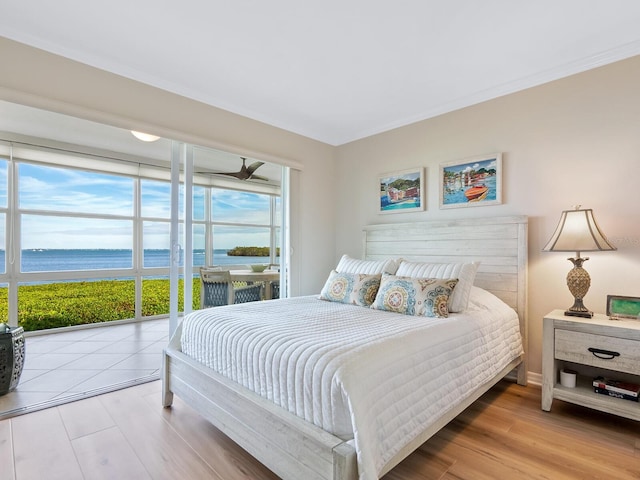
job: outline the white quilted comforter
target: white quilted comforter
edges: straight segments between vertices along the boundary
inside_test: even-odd
[[[385,464],[405,445],[441,415],[464,399],[467,394],[493,377],[522,352],[518,318],[514,311],[490,293],[474,287],[468,311],[443,319],[408,316],[320,300],[312,296],[213,308],[194,312],[185,317],[181,342],[184,353],[302,418],[345,440],[353,439],[356,448],[360,480],[377,479]]]

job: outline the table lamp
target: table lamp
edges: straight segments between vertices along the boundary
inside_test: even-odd
[[[590,286],[590,276],[582,266],[589,258],[580,256],[580,252],[591,251],[601,251],[616,250],[616,247],[612,245],[598,227],[591,209],[580,209],[581,205],[577,205],[574,210],[563,211],[556,229],[551,238],[545,246],[542,251],[576,252],[576,258],[568,258],[574,266],[567,275],[567,285],[574,298],[574,305],[565,311],[565,315],[589,318],[593,316],[593,312],[587,309],[582,302]]]

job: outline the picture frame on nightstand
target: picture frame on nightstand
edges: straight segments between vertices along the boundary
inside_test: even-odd
[[[613,295],[607,295],[606,314],[611,320],[624,319],[633,319],[640,320],[640,297],[636,297]]]

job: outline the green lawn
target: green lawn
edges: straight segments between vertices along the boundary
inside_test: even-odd
[[[18,292],[18,322],[26,331],[30,331],[76,325],[134,318],[135,285],[133,280],[102,280],[95,281],[60,283],[20,286]],[[169,313],[169,279],[152,280],[143,280],[142,297],[142,317]],[[7,299],[7,289],[3,287],[0,291],[0,321],[8,322]],[[196,277],[193,281],[193,309],[199,308],[200,300],[200,280]],[[179,282],[179,311],[184,311],[183,291],[183,280]]]

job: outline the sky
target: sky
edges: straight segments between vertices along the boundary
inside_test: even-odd
[[[421,168],[416,169],[404,172],[396,172],[384,175],[381,178],[381,184],[389,184],[396,180],[401,178],[409,180],[415,180],[420,178],[421,172]]]
[[[497,168],[497,158],[489,158],[481,161],[476,160],[450,165],[444,167],[448,172],[452,172],[457,173],[462,171],[477,170],[484,167],[486,169]]]
[[[134,180],[120,175],[96,173],[70,169],[19,163],[19,204],[21,219],[22,249],[97,248],[131,249],[133,241]],[[170,186],[168,182],[141,180],[142,205],[140,214],[147,219],[143,227],[143,247],[150,249],[164,249],[169,247],[169,223],[164,220],[170,220]],[[269,225],[269,197],[265,195],[228,190],[214,189],[212,195],[212,211],[217,221]],[[232,248],[239,245],[269,245],[269,228],[246,228],[214,227],[214,248]],[[205,220],[204,187],[194,187],[194,220]],[[7,162],[0,161],[0,207],[7,209]],[[194,248],[204,248],[204,228],[200,227],[201,234],[194,235]],[[73,213],[74,216],[60,217],[57,212]],[[113,217],[104,219],[104,214]],[[181,208],[184,201],[181,195]]]

